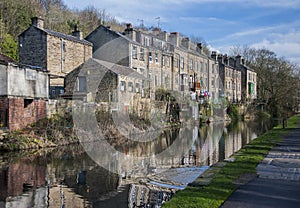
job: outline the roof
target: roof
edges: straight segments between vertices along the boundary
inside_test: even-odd
[[[4,54],[0,53],[0,62],[9,63],[18,63],[12,58],[11,58],[8,56]]]
[[[38,27],[34,26],[33,27],[46,33],[47,34],[60,38],[67,40],[74,41],[72,42],[77,42],[83,44],[92,46],[93,44],[90,42],[84,39],[80,39],[74,36],[70,35],[69,35],[62,33],[47,29],[42,29]]]
[[[129,77],[141,79],[146,79],[145,77],[134,70],[132,68],[120,65],[105,61],[97,59],[92,58],[92,60],[96,62],[105,67],[111,71],[119,75],[127,76]]]
[[[86,39],[90,39],[89,38],[92,34],[97,33],[97,31],[101,28],[102,28],[108,32],[122,38],[130,43],[138,45],[142,45],[136,41],[133,40],[128,37],[120,32],[112,30],[103,25],[100,25],[87,36],[86,35]]]

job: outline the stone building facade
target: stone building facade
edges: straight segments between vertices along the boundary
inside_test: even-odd
[[[210,57],[202,53],[202,49],[201,44],[196,45],[191,42],[189,38],[179,36],[178,32],[168,33],[157,28],[150,32],[142,30],[134,29],[131,24],[127,24],[127,27],[123,33],[113,31],[108,27],[101,25],[85,38],[94,44],[93,57],[99,59],[123,65],[131,68],[148,78],[143,83],[142,89],[146,97],[150,97],[155,100],[155,90],[162,89],[181,92],[182,95],[188,95],[190,91],[195,92],[199,95],[204,92],[212,91],[213,98],[217,101],[219,96],[218,83],[218,71],[217,62]],[[213,82],[208,80],[213,78]]]
[[[217,60],[218,61],[219,71],[220,81],[219,86],[222,97],[226,97],[227,98],[229,102],[237,102],[241,101],[242,96],[241,81],[242,77],[241,76],[241,71],[235,67],[235,59],[226,55],[221,54],[217,54],[217,52],[213,51],[211,55],[212,58]]]
[[[22,67],[18,65],[10,63],[1,63],[0,66],[0,127],[4,127],[10,130],[15,130],[20,129],[43,118],[46,118],[46,101],[48,98],[48,84],[49,86],[48,77],[48,72],[44,70],[34,69],[27,67]]]
[[[134,102],[134,96],[139,95],[140,98],[142,83],[145,78],[131,68],[92,58],[68,74],[65,80],[65,88],[66,92],[65,96],[69,95],[69,98],[76,99],[81,99],[90,102],[103,103],[101,102],[110,103],[110,110],[117,110],[126,111],[130,110],[129,106],[132,106],[132,102]]]
[[[240,55],[237,55],[235,58],[235,67],[241,71],[241,83],[242,99],[245,101],[250,101],[250,102],[256,99],[257,97],[257,75],[255,71],[251,68],[245,65],[244,60]]]
[[[18,39],[19,45],[19,60],[20,64],[42,68],[49,71],[51,80],[50,83],[51,88],[50,93],[55,95],[62,93],[65,75],[92,57],[92,50],[93,44],[83,39],[80,31],[75,27],[72,35],[67,35],[44,28],[44,20],[37,17],[33,17],[31,26],[29,28],[19,35]]]

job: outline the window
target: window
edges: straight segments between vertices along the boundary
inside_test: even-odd
[[[188,86],[188,79],[185,75],[184,80],[184,85],[187,86]]]
[[[136,83],[135,90],[136,93],[140,92],[140,84],[138,83]]]
[[[212,72],[214,75],[215,71],[215,64],[212,64]]]
[[[200,70],[203,74],[204,66],[203,64],[205,63],[201,62],[200,63]]]
[[[144,71],[146,71],[142,68],[140,68],[140,74],[144,74]]]
[[[184,57],[181,57],[180,61],[180,65],[183,70],[184,68]]]
[[[196,61],[195,64],[195,69],[198,73],[198,61]]]
[[[190,70],[193,70],[193,61],[194,60],[190,59]]]
[[[78,86],[77,90],[80,92],[86,92],[86,77],[78,77],[77,82],[77,86]]]
[[[142,80],[142,89],[146,88],[145,87],[145,80]]]
[[[180,61],[178,57],[176,59],[175,57],[176,67],[177,68],[179,68],[180,65]]]
[[[133,83],[132,82],[128,82],[128,90],[129,92],[133,92]]]
[[[152,72],[153,71],[149,70],[148,77],[149,81],[153,80],[152,79]]]
[[[126,89],[126,82],[125,81],[121,81],[120,86],[120,91],[125,91]]]
[[[163,54],[162,59],[162,65],[165,66],[165,56]]]
[[[158,54],[159,53],[155,53],[155,63],[159,63]]]
[[[152,52],[149,52],[148,59],[149,57],[149,62],[152,62]]]
[[[148,37],[144,37],[144,45],[148,47],[150,46],[150,39]]]
[[[132,57],[133,59],[137,59],[137,47],[136,46],[132,46]]]
[[[64,40],[62,43],[62,51],[65,52],[66,52],[66,42]]]
[[[24,108],[27,108],[33,101],[33,99],[24,99]]]
[[[215,80],[211,80],[211,83],[212,87],[215,87]]]
[[[144,48],[141,47],[140,50],[140,60],[144,61]]]
[[[165,60],[167,64],[167,67],[170,67],[170,58],[169,57],[165,57]]]

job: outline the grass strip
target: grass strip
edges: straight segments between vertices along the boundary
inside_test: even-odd
[[[249,174],[255,174],[257,165],[261,162],[271,149],[278,143],[279,143],[284,136],[293,129],[298,127],[300,119],[299,114],[288,119],[288,126],[284,130],[281,125],[277,126],[253,140],[232,156],[236,159],[232,162],[227,162],[215,176],[209,184],[207,185],[195,187],[189,186],[185,189],[177,192],[172,199],[164,204],[162,208],[199,208],[203,207],[216,208],[223,204],[228,197],[235,191],[238,186],[236,182],[241,176]]]

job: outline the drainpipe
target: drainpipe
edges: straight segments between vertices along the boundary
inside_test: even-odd
[[[63,43],[63,39],[59,39],[61,40],[61,73],[65,72],[64,71],[64,54]]]

